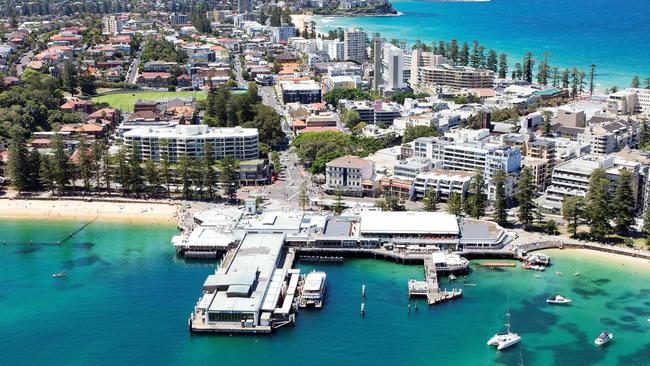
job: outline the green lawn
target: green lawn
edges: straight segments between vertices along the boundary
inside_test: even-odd
[[[127,92],[100,96],[92,98],[92,101],[97,103],[106,102],[114,108],[120,109],[125,112],[132,112],[134,102],[138,100],[145,100],[154,101],[177,97],[185,98],[190,97],[194,97],[198,100],[206,99],[206,92],[202,91],[196,91],[158,92],[153,91],[151,92],[142,92],[134,91],[132,92]]]

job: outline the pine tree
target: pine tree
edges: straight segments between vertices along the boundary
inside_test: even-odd
[[[63,194],[65,191],[70,181],[70,169],[67,156],[64,149],[63,138],[58,134],[53,137],[52,143],[54,152],[53,154],[52,163],[53,175],[59,194]]]
[[[518,219],[525,229],[529,227],[533,222],[535,215],[536,207],[533,201],[534,195],[534,191],[533,178],[531,170],[529,167],[524,167],[522,170],[518,185],[518,190],[516,197],[519,205],[518,210]]]
[[[499,55],[498,70],[498,74],[499,78],[504,79],[505,79],[508,73],[508,67],[507,56],[504,52]]]
[[[126,195],[129,190],[129,176],[130,172],[126,154],[126,146],[121,146],[116,155],[116,167],[115,176],[117,183],[121,185],[122,189],[122,195]]]
[[[581,220],[585,214],[585,198],[578,196],[569,196],[564,198],[562,207],[562,211],[563,217],[567,222],[567,226],[569,230],[571,230],[573,238],[577,235],[577,230]]]
[[[639,88],[640,86],[640,80],[638,76],[634,76],[631,82],[631,87],[634,88]]]
[[[76,66],[69,58],[64,61],[63,69],[61,73],[61,78],[63,85],[64,89],[72,95],[74,95],[76,91],[77,86],[79,85],[78,76],[78,72]]]
[[[459,59],[460,65],[464,66],[468,66],[469,64],[469,47],[467,43],[468,42],[464,42],[462,46]]]
[[[448,213],[456,216],[460,216],[462,212],[462,198],[459,192],[452,192],[449,197],[447,204],[447,209]]]
[[[142,193],[144,193],[145,188],[143,176],[144,174],[143,170],[141,166],[141,162],[140,157],[138,151],[140,147],[137,145],[133,145],[131,149],[129,160],[129,186],[133,194],[134,194],[139,198]]]
[[[336,195],[334,203],[332,207],[333,212],[337,215],[341,215],[342,212],[344,207],[342,199],[342,192],[340,188],[338,188],[335,193]]]
[[[531,83],[533,79],[533,67],[535,62],[533,58],[533,54],[531,52],[527,52],[523,60],[523,80],[527,81],[527,82]]]
[[[207,143],[203,146],[202,169],[201,167],[203,185],[207,191],[208,198],[211,202],[214,198],[214,189],[217,182],[216,175],[213,167],[214,159],[214,149],[212,144]]]
[[[149,197],[154,197],[157,193],[160,182],[160,176],[156,165],[152,159],[147,159],[145,163],[144,172],[144,178],[147,184],[147,193]]]
[[[179,156],[177,171],[177,177],[179,174],[182,184],[182,199],[189,200],[191,196],[191,179],[190,162],[187,154],[183,153]]]
[[[230,156],[226,156],[222,161],[221,183],[224,189],[224,193],[231,201],[237,199],[237,192],[239,179],[238,178],[238,173],[236,169],[236,163],[234,159]]]
[[[640,121],[641,128],[638,147],[640,149],[646,149],[647,146],[650,141],[650,132],[648,129],[647,122],[646,118],[641,118]]]
[[[632,188],[632,173],[626,169],[622,169],[618,178],[612,204],[613,214],[617,232],[621,234],[626,234],[634,223],[635,210],[634,209],[634,194]]]
[[[423,207],[424,211],[430,212],[434,212],[437,211],[438,197],[436,190],[432,188],[430,188],[426,190],[423,200]]]
[[[22,132],[18,127],[11,130],[11,136],[8,151],[8,165],[7,169],[10,177],[12,186],[20,193],[28,188],[28,174],[27,172],[29,163],[28,160],[28,153]]]
[[[595,70],[597,65],[595,64],[591,64],[590,67],[590,71],[589,88],[590,98],[593,94],[594,88]]]
[[[650,210],[647,206],[644,211],[643,222],[642,232],[645,239],[645,244],[650,247]]]
[[[492,49],[488,50],[488,55],[486,63],[486,68],[496,73],[498,70],[498,57],[496,51]]]
[[[171,178],[169,170],[170,169],[169,164],[169,153],[168,149],[169,145],[168,141],[165,139],[161,139],[159,143],[160,151],[160,157],[161,167],[160,171],[161,175],[161,180],[164,185],[167,192],[167,196],[170,197],[171,195],[170,185],[171,183]]]
[[[477,219],[485,215],[486,204],[485,185],[485,180],[482,172],[477,172],[473,178],[472,182],[469,189],[469,198],[467,201],[469,205],[466,211],[468,215]]]
[[[303,182],[301,185],[299,193],[299,202],[302,209],[304,211],[309,200],[307,188],[305,183]]]
[[[559,67],[553,67],[552,76],[552,86],[557,88],[558,87],[560,86],[560,80]]]
[[[452,39],[450,43],[450,57],[451,61],[455,64],[458,62],[459,58],[459,54],[458,43],[456,39]]]
[[[567,89],[569,88],[569,76],[570,74],[569,69],[564,69],[562,73],[562,88]]]
[[[494,209],[493,218],[496,223],[502,226],[508,224],[507,217],[506,197],[505,190],[505,184],[507,176],[504,170],[500,169],[495,172],[493,178],[493,182],[495,186],[495,194]]]
[[[544,110],[542,113],[544,121],[540,129],[542,136],[547,137],[551,136],[552,134],[551,127],[551,123],[550,122],[553,115],[553,113],[549,110]]]
[[[87,148],[85,139],[81,138],[79,142],[78,154],[79,158],[78,163],[78,167],[80,176],[83,182],[84,189],[84,193],[90,193],[91,189],[91,180],[93,175],[92,164],[92,158],[93,157],[89,156],[90,152]]]
[[[609,200],[610,181],[607,177],[604,169],[598,168],[593,171],[590,178],[586,210],[591,228],[590,235],[596,240],[602,240],[610,233],[611,229],[609,222],[611,215]]]
[[[54,178],[52,168],[52,161],[50,157],[46,155],[42,155],[41,158],[42,160],[40,166],[40,172],[39,176],[42,186],[44,187],[53,194],[55,193],[55,189],[56,187],[54,182]]]

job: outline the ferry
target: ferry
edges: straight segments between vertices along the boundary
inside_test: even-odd
[[[309,307],[322,308],[326,289],[326,273],[321,271],[312,271],[306,275],[302,292],[299,303],[299,307],[304,308]]]
[[[432,255],[433,262],[437,271],[442,272],[455,273],[459,273],[466,272],[469,267],[469,261],[457,254],[449,254],[443,251],[433,252]]]

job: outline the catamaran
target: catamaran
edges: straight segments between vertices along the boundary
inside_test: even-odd
[[[497,346],[497,350],[502,350],[509,347],[514,345],[520,342],[522,337],[518,333],[511,332],[510,328],[511,326],[510,322],[509,303],[508,305],[506,315],[506,332],[498,333],[488,340],[487,345],[492,346]]]

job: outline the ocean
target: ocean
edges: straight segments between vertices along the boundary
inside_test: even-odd
[[[508,54],[510,63],[519,62],[527,51],[532,51],[539,61],[545,52],[549,52],[549,65],[563,67],[577,67],[588,75],[590,64],[597,64],[595,82],[599,88],[617,86],[621,88],[629,87],[633,76],[638,75],[641,80],[650,76],[650,23],[646,20],[650,11],[650,2],[643,0],[499,0],[459,2],[451,1],[421,1],[393,0],[394,7],[403,16],[357,17],[314,17],[319,31],[325,31],[339,27],[360,26],[370,35],[378,31],[386,40],[399,39],[413,43],[418,39],[428,44],[432,41],[456,39],[461,43],[466,40],[471,48],[472,40],[477,40],[488,49],[492,48]]]
[[[328,274],[328,290],[323,310],[299,311],[296,327],[281,328],[271,336],[214,336],[190,335],[186,321],[200,293],[204,278],[214,270],[214,264],[189,262],[176,258],[169,238],[177,231],[170,225],[135,225],[95,222],[61,246],[45,245],[60,240],[84,223],[71,221],[3,220],[0,227],[0,268],[0,364],[95,365],[188,365],[192,364],[265,365],[317,364],[322,365],[517,365],[522,357],[525,365],[647,365],[650,358],[650,321],[650,266],[646,263],[634,264],[620,258],[573,251],[549,251],[554,264],[538,278],[520,267],[497,270],[473,265],[464,298],[431,308],[422,302],[408,314],[407,279],[424,277],[422,268],[374,260],[349,260],[342,264],[316,266]],[[524,336],[521,343],[501,353],[485,344],[492,335],[504,328],[504,313],[509,299],[513,330]],[[596,347],[592,341],[605,327],[615,334],[614,340],[603,348]],[[548,306],[544,299],[557,292],[574,300],[570,306]],[[361,285],[366,284],[366,316],[360,317]],[[441,277],[442,287],[462,286],[461,279],[451,282]],[[57,279],[50,275],[65,269],[69,276]],[[305,272],[314,266],[300,265]]]

